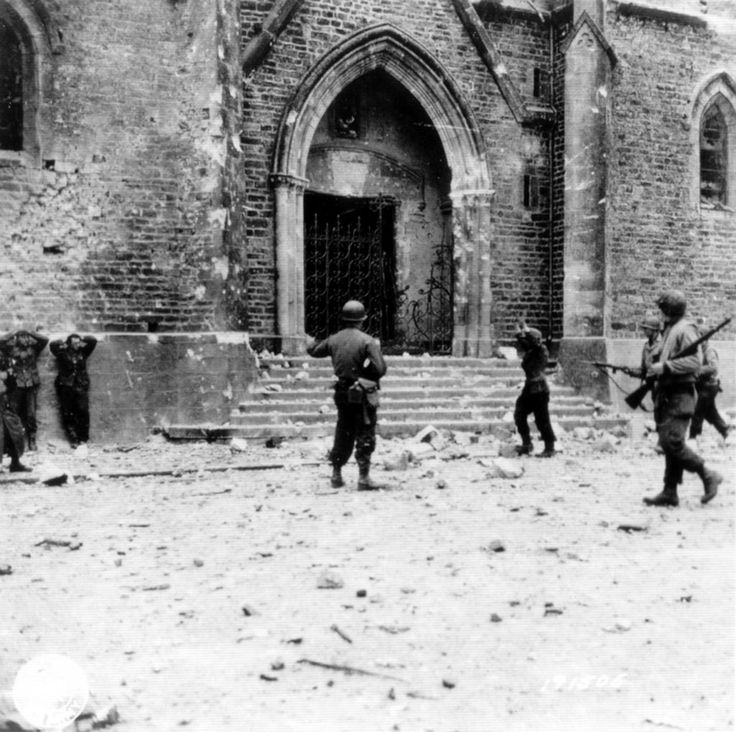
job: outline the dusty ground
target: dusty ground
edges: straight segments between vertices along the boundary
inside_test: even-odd
[[[687,476],[679,509],[646,509],[640,497],[660,489],[662,461],[648,440],[627,440],[601,449],[600,440],[561,440],[562,454],[551,460],[523,458],[521,479],[489,477],[497,444],[486,435],[476,444],[451,444],[402,471],[374,471],[391,489],[369,494],[354,491],[355,464],[347,467],[348,487],[332,491],[322,459],[327,441],[292,442],[271,450],[255,443],[244,453],[232,453],[228,445],[171,445],[158,438],[125,451],[92,447],[84,460],[52,444],[28,460],[37,467],[51,463],[87,478],[57,487],[0,480],[0,564],[12,565],[12,574],[0,576],[0,720],[0,730],[19,729],[9,693],[20,665],[42,652],[64,653],[78,662],[88,675],[94,709],[115,704],[122,719],[113,729],[141,732],[176,730],[256,732],[386,730],[452,732],[608,730],[729,730],[734,718],[734,448],[715,441],[708,426],[702,453],[728,477],[715,501],[702,508],[698,479]],[[200,467],[199,473],[119,478],[103,477],[105,472]],[[210,468],[250,463],[286,463],[284,469],[212,472]],[[378,441],[377,465],[407,446],[397,441]],[[35,546],[46,538],[82,541],[81,548]],[[365,674],[313,665],[307,661],[362,670]],[[620,531],[623,523],[643,525],[644,531]],[[322,588],[326,573],[339,587]],[[488,548],[496,540],[506,551]]]

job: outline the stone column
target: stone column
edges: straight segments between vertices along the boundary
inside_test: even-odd
[[[492,354],[491,303],[490,274],[491,266],[491,202],[494,192],[490,190],[461,190],[452,192],[455,281],[454,286],[454,310],[453,355],[460,356],[486,357]]]
[[[290,353],[299,353],[304,351],[304,248],[303,197],[307,180],[295,176],[283,174],[273,174],[270,179],[274,189],[275,205],[275,232],[277,279],[277,322],[282,351]]]
[[[608,399],[608,382],[592,378],[596,375],[583,361],[607,361],[606,323],[608,316],[607,296],[606,240],[608,125],[612,69],[617,59],[603,33],[604,9],[602,0],[574,0],[574,26],[565,49],[565,104],[564,109],[565,153],[563,335],[558,356],[567,383],[586,389],[594,388],[598,399]]]
[[[605,230],[608,134],[607,129],[609,80],[612,64],[610,48],[603,37],[599,26],[580,10],[581,14],[566,51],[565,86],[565,160],[564,321],[564,337],[603,336],[606,289],[606,257]],[[589,6],[595,11],[600,2],[575,3],[576,15],[581,6]]]

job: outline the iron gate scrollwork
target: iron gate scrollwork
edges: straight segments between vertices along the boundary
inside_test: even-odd
[[[309,218],[305,238],[305,331],[320,339],[339,329],[341,308],[347,300],[356,299],[364,303],[368,315],[362,329],[388,342],[394,337],[396,309],[394,237],[393,233],[394,203],[391,199],[349,199],[310,193],[305,199]]]
[[[399,310],[401,320],[404,324],[404,338],[406,346],[409,350],[440,354],[451,353],[453,333],[453,291],[454,275],[453,242],[451,223],[451,208],[445,206],[444,211],[442,240],[434,249],[434,256],[430,269],[430,275],[425,281],[425,286],[418,290],[418,297],[411,299],[406,298],[406,292],[402,293]]]

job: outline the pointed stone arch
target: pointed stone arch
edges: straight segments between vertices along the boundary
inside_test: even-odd
[[[491,179],[482,136],[469,106],[449,73],[430,52],[405,32],[390,24],[380,24],[360,31],[326,54],[307,72],[284,113],[278,135],[272,179],[275,197],[275,230],[278,274],[277,301],[279,332],[285,347],[296,348],[303,339],[304,307],[304,259],[303,194],[308,182],[306,175],[309,149],[318,124],[339,93],[352,82],[372,71],[381,70],[394,78],[419,102],[434,125],[444,150],[451,173],[456,272],[454,315],[455,320],[453,351],[457,354],[477,355],[491,352],[490,227]]]
[[[736,209],[736,81],[726,70],[719,70],[707,76],[694,90],[690,115],[690,191],[691,201],[696,210],[701,208],[700,186],[701,182],[700,159],[700,138],[704,114],[712,105],[717,105],[726,120],[728,158],[726,162],[727,188],[728,194],[726,204],[728,209]]]
[[[49,13],[41,0],[0,0],[0,19],[15,37],[22,53],[22,61],[19,69],[22,80],[22,150],[0,150],[0,158],[18,158],[32,164],[40,163],[39,157],[41,145],[38,123],[39,110],[43,99],[49,96],[52,88],[50,56],[63,52],[63,45],[57,30],[53,26]]]

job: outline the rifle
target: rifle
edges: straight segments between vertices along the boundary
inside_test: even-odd
[[[731,322],[732,318],[731,316],[712,329],[708,331],[688,346],[675,354],[669,360],[675,360],[693,355],[701,344],[708,340],[715,334]],[[626,397],[625,401],[628,406],[633,409],[638,408],[646,395],[653,386],[655,379],[650,377],[645,380],[640,386]]]
[[[625,366],[593,361],[583,361],[583,363],[589,364],[601,369],[608,369],[613,373],[620,371],[625,374],[632,377],[637,378],[641,378],[641,369],[632,368]]]

